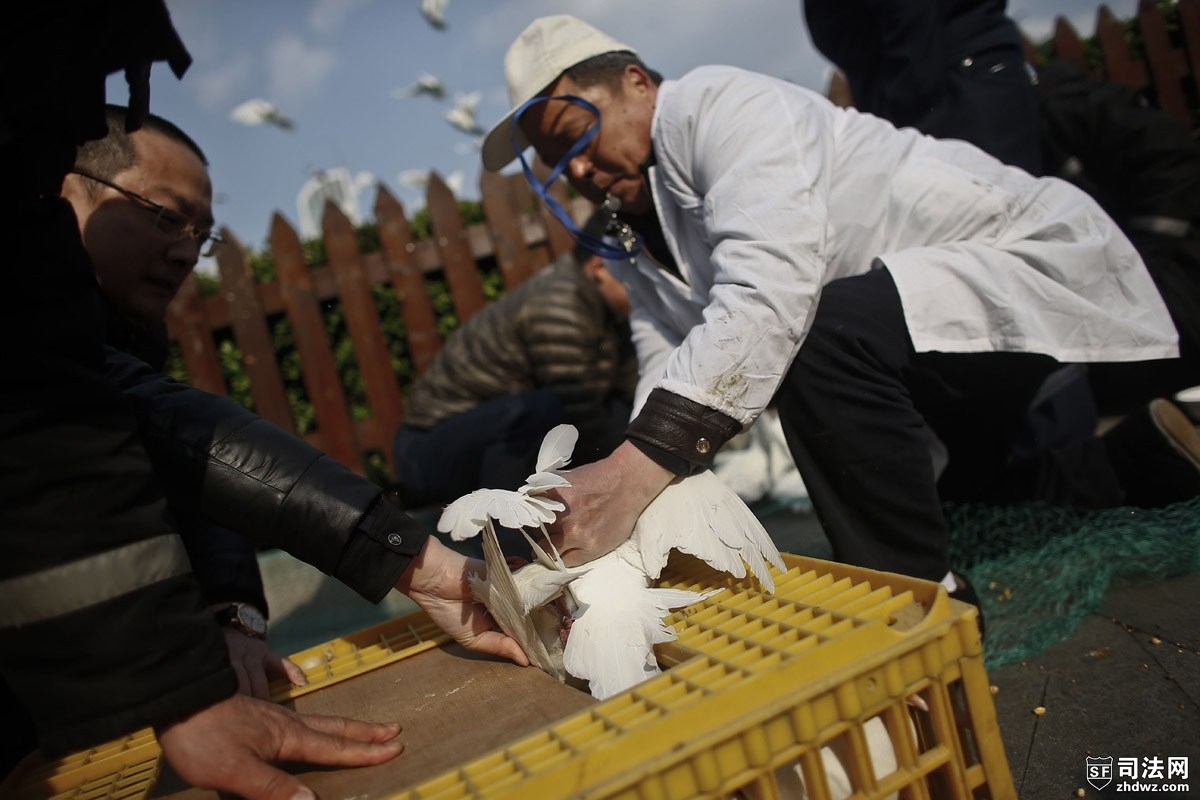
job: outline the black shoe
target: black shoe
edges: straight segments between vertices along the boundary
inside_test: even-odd
[[[1103,437],[1112,464],[1125,495],[1123,504],[1147,508],[1161,507],[1200,496],[1200,433],[1184,412],[1169,401],[1159,398],[1127,416]]]
[[[978,613],[977,618],[981,641],[985,634],[985,621],[979,597],[972,584],[960,573],[952,572],[956,585],[955,590],[948,592],[949,596],[954,599],[975,606]]]

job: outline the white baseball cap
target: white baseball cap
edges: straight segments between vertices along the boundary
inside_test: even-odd
[[[552,15],[536,19],[524,30],[508,50],[504,62],[509,98],[512,108],[486,135],[481,151],[483,164],[486,170],[499,171],[517,156],[509,136],[515,136],[518,146],[524,149],[529,143],[519,127],[511,131],[511,121],[514,113],[522,104],[537,96],[558,79],[564,71],[594,56],[612,52],[628,52],[635,55],[637,51],[571,15]]]

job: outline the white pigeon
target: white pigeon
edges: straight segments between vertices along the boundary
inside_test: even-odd
[[[570,590],[577,604],[563,654],[563,667],[573,676],[588,681],[589,692],[599,700],[607,699],[662,672],[653,653],[654,644],[676,640],[676,632],[662,620],[671,610],[695,604],[720,590],[701,593],[684,590],[651,588],[651,581],[646,573],[636,537],[631,537],[610,553],[587,564],[589,571],[571,582]]]
[[[230,119],[241,124],[250,126],[273,125],[285,130],[291,130],[295,126],[293,121],[284,115],[276,105],[266,100],[259,98],[254,98],[241,103],[230,112]]]
[[[450,0],[422,0],[420,7],[420,11],[430,25],[439,30],[446,29],[445,10]]]
[[[775,587],[766,563],[784,569],[783,561],[768,534],[744,503],[709,471],[670,484],[643,512],[629,539],[612,552],[580,568],[559,584],[574,615],[562,654],[562,664],[570,675],[588,681],[592,695],[602,700],[660,673],[652,646],[677,638],[674,630],[662,621],[670,610],[696,603],[713,593],[651,588],[651,582],[660,575],[671,549],[680,549],[737,578],[746,577],[747,567],[769,592]],[[570,483],[556,471],[567,465],[578,434],[572,425],[559,425],[548,434],[538,455],[537,470],[518,491],[478,490],[449,505],[437,527],[459,541],[485,530],[485,550],[490,586],[477,594],[507,633],[520,641],[514,630],[527,637],[537,604],[555,599],[549,588],[557,581],[542,575],[537,582],[546,589],[538,594],[526,589],[524,599],[499,603],[493,596],[504,579],[492,573],[507,570],[497,547],[491,560],[486,536],[493,518],[509,528],[539,528],[542,532],[564,505],[539,495]],[[542,570],[567,572],[557,552],[546,554],[529,539]],[[543,623],[540,643],[548,653],[554,653],[562,628]],[[507,621],[501,616],[522,606],[527,612]]]
[[[653,655],[653,644],[675,640],[675,632],[661,620],[669,610],[697,602],[717,592],[704,593],[650,588],[652,580],[659,577],[673,548],[697,557],[716,569],[742,579],[749,570],[769,593],[775,588],[767,563],[782,571],[786,569],[778,550],[765,529],[741,499],[708,470],[672,483],[643,511],[629,539],[612,552],[590,563],[591,570],[570,585],[579,606],[564,653],[564,666],[574,676],[588,680],[592,695],[603,700],[661,672]]]
[[[487,573],[484,579],[471,579],[472,592],[484,604],[505,633],[515,639],[536,666],[563,681],[568,677],[562,663],[564,642],[575,603],[571,596],[563,597],[565,586],[590,568],[567,568],[556,551],[549,555],[525,532],[525,528],[538,528],[545,535],[545,525],[555,520],[555,512],[565,509],[563,503],[540,496],[550,489],[569,485],[565,478],[553,471],[566,465],[578,435],[575,427],[559,425],[548,433],[539,452],[535,473],[516,491],[480,489],[463,496],[446,507],[438,521],[438,530],[447,533],[457,542],[481,534]],[[537,560],[511,573],[496,536],[493,519],[507,528],[522,531]]]
[[[455,106],[445,113],[445,118],[452,126],[465,133],[472,136],[481,136],[484,132],[476,118],[476,108],[482,98],[482,93],[478,91],[467,93],[456,93]]]
[[[396,99],[403,99],[420,95],[426,95],[438,99],[444,98],[445,88],[440,79],[430,73],[421,72],[415,83],[407,87],[401,88],[393,88],[390,95]]]

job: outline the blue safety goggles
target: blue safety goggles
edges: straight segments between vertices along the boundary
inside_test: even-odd
[[[593,236],[580,229],[571,217],[549,193],[550,187],[565,171],[573,158],[583,151],[600,130],[601,114],[595,105],[577,96],[569,95],[551,96],[539,96],[525,102],[514,112],[510,125],[510,141],[520,163],[525,177],[531,188],[579,245],[605,259],[611,260],[628,259],[641,250],[641,239],[633,235],[626,226],[617,219],[614,213],[610,229],[622,243],[621,247],[612,246],[604,238]],[[524,155],[524,151],[517,137],[518,127],[523,113],[534,105],[552,100],[565,101],[587,110],[595,117],[595,121],[555,164],[544,183],[538,180]]]

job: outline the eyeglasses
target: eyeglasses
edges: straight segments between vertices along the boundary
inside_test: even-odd
[[[617,219],[616,212],[620,207],[620,200],[610,195],[604,200],[604,207],[613,215],[605,234],[615,237],[621,246],[615,247],[604,240],[580,229],[567,211],[560,206],[549,193],[552,185],[569,166],[572,159],[581,153],[598,133],[601,125],[601,113],[595,105],[584,99],[573,95],[556,96],[537,96],[525,102],[514,112],[510,125],[510,142],[516,153],[526,179],[531,188],[579,245],[606,260],[632,259],[641,249],[642,243],[630,227]],[[570,148],[562,156],[544,181],[538,180],[524,155],[524,149],[516,136],[523,113],[533,106],[547,101],[566,101],[587,111],[596,119]]]
[[[84,170],[74,168],[71,172],[94,181],[117,191],[140,204],[147,210],[155,213],[155,227],[179,238],[189,236],[198,244],[201,257],[212,257],[220,245],[224,243],[224,239],[210,229],[198,227],[188,218],[182,214],[142,195]]]

